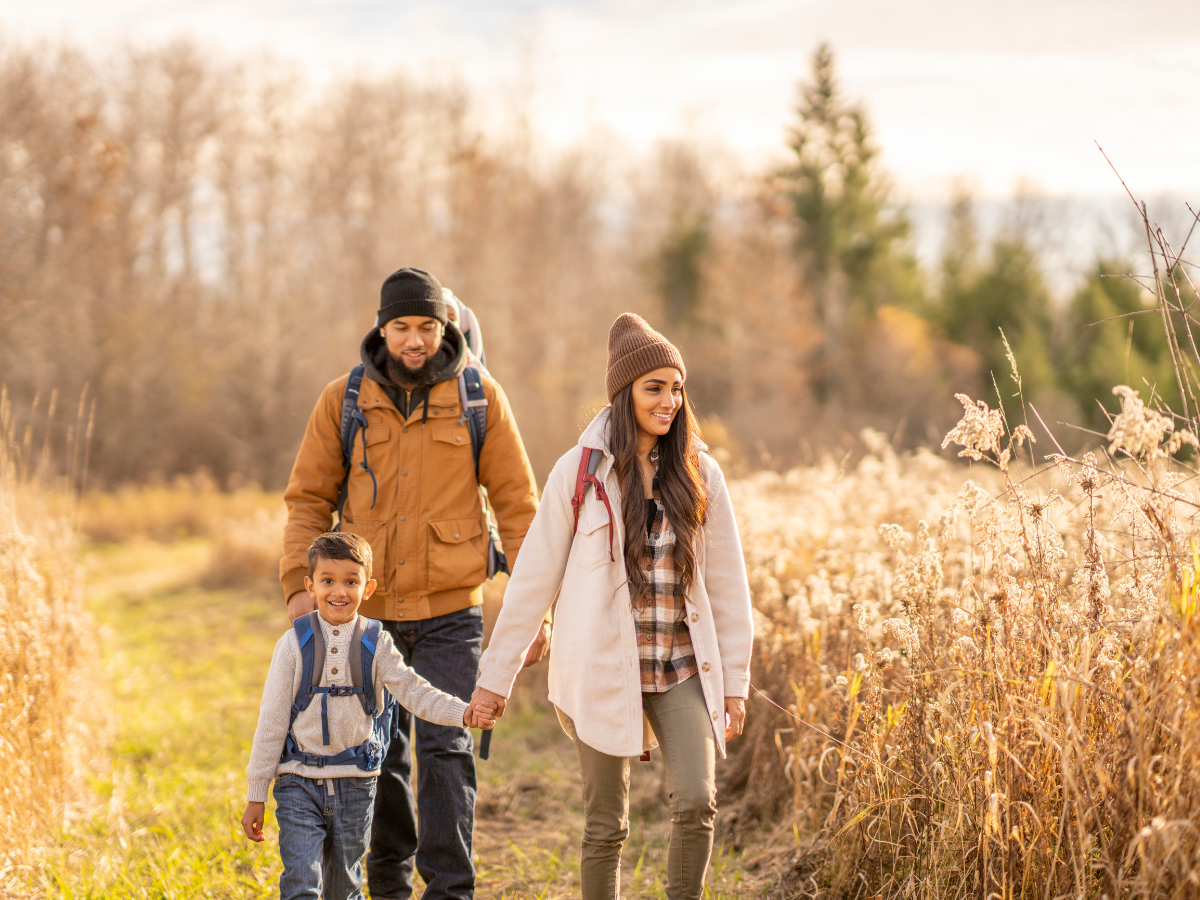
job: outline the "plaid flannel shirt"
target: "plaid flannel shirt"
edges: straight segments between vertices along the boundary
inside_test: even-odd
[[[686,620],[686,609],[673,558],[675,539],[660,498],[657,475],[653,484],[653,500],[648,502],[648,529],[640,556],[640,564],[646,584],[645,592],[634,599],[635,628],[640,660],[641,687],[643,692],[664,692],[697,673],[698,669]]]

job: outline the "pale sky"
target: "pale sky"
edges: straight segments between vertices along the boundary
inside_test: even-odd
[[[1200,199],[1200,0],[746,0],[737,3],[718,0],[576,0],[569,2],[446,0],[436,3],[369,0],[0,0],[0,28],[17,37],[64,35],[102,49],[115,39],[154,40],[188,33],[231,54],[262,50],[298,62],[319,80],[354,69],[403,67],[421,73],[452,73],[470,85],[482,109],[512,111],[515,97],[525,97],[535,130],[553,147],[569,146],[599,132],[632,154],[646,152],[659,138],[687,131],[718,138],[750,166],[780,158],[799,80],[818,41],[833,43],[846,90],[866,103],[887,168],[905,196],[914,200],[943,198],[952,179],[966,176],[986,195],[1005,197],[1024,179],[1053,195],[1112,194],[1120,187],[1092,141],[1100,142],[1139,196],[1171,191]]]

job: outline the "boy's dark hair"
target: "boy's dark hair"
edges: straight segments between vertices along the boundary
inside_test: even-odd
[[[308,576],[312,579],[318,559],[343,560],[351,560],[363,566],[367,580],[371,577],[372,567],[372,552],[369,543],[359,535],[343,532],[327,532],[316,538],[308,548]]]

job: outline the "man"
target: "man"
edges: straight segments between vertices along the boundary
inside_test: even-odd
[[[448,321],[441,284],[429,273],[408,267],[391,274],[383,284],[377,324],[363,340],[359,354],[365,371],[356,405],[367,425],[355,435],[349,475],[344,471],[340,419],[348,375],[327,386],[312,413],[285,495],[288,513],[280,571],[289,614],[294,619],[314,608],[303,584],[309,543],[330,527],[344,479],[348,478],[339,527],[367,539],[377,564],[378,590],[361,608],[364,615],[382,620],[407,664],[436,687],[467,701],[474,688],[482,640],[482,584],[487,578],[488,529],[479,485],[486,489],[510,568],[537,508],[535,480],[504,392],[486,373],[482,377],[488,424],[476,474],[469,430],[461,404],[457,378],[468,364],[468,348],[460,330]],[[473,897],[472,837],[476,781],[470,734],[464,729],[416,721],[419,829],[413,805],[410,746],[411,714],[401,711],[400,736],[393,739],[379,777],[367,874],[373,900],[406,900],[411,896],[413,861],[426,883],[425,900]],[[527,666],[545,655],[548,625],[529,649]]]

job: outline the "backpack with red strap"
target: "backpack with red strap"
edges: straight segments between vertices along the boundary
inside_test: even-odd
[[[574,495],[571,502],[574,510],[574,524],[573,535],[577,532],[580,512],[589,485],[594,485],[597,497],[603,502],[609,516],[610,560],[616,562],[613,548],[615,537],[613,513],[609,498],[602,483],[595,474],[603,455],[601,450],[585,447],[581,456]]]

